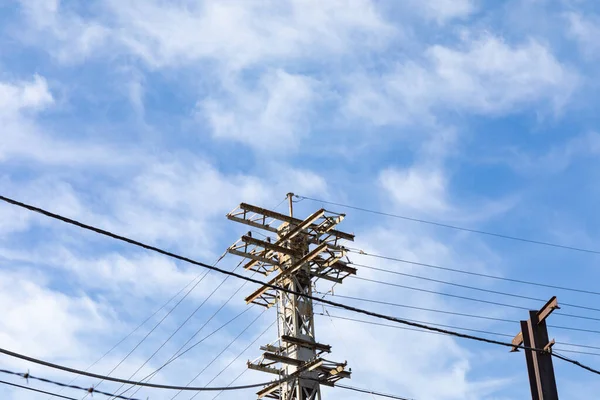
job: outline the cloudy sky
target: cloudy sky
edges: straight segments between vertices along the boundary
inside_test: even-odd
[[[224,218],[240,201],[275,208],[288,192],[380,211],[598,251],[600,154],[597,108],[600,49],[600,6],[593,0],[410,0],[282,1],[108,0],[102,1],[0,0],[0,193],[212,264],[247,228]],[[0,346],[84,370],[159,308],[158,313],[91,369],[106,375],[165,317],[163,322],[111,373],[116,376],[141,378],[162,365],[219,310],[193,340],[201,339],[246,309],[243,299],[254,286],[212,273],[88,233],[6,205],[0,205]],[[348,384],[421,400],[522,399],[529,395],[524,356],[499,347],[442,336],[372,325],[316,315],[318,341],[333,345],[332,360],[347,360],[354,374]],[[599,255],[494,238],[326,205],[329,210],[348,213],[340,228],[357,234],[353,246],[366,252],[481,273],[591,290],[597,288]],[[260,353],[259,346],[275,340],[274,312],[252,308],[159,373],[151,382],[185,385],[201,371],[194,385],[227,385]],[[431,291],[439,294],[351,279],[335,289],[334,294],[515,321],[527,318],[527,310],[455,298],[448,294],[535,309],[544,302],[488,293],[361,268],[358,276]],[[557,294],[559,302],[595,307],[598,296],[491,280],[352,254],[353,262],[543,300]],[[519,331],[519,324],[333,298],[339,301],[404,318],[513,335]],[[599,322],[552,314],[550,336],[561,342],[600,347]],[[560,397],[582,400],[600,389],[598,377],[555,359]],[[73,376],[2,356],[0,366],[68,382]],[[46,396],[2,386],[2,399],[40,399]],[[203,278],[173,312],[165,316],[184,294],[161,306],[198,276]],[[325,391],[326,398],[369,399],[373,396],[336,389]],[[305,216],[324,205],[305,199],[296,204],[297,216]],[[143,389],[135,398],[171,399],[173,392]],[[600,319],[600,312],[563,306],[560,312]],[[267,381],[272,377],[248,371],[237,384]],[[593,366],[600,366],[598,355],[563,353]],[[222,394],[219,399],[254,398],[254,392]],[[227,255],[218,265],[232,270],[239,260]],[[329,308],[332,317],[369,318]],[[99,382],[80,377],[75,383],[86,387]],[[58,392],[58,387],[31,382],[32,386]],[[120,386],[104,382],[99,389],[116,391]],[[600,350],[560,346],[564,349],[596,353]],[[81,399],[81,392],[65,390],[60,393]],[[180,327],[170,340],[146,363],[153,353]]]

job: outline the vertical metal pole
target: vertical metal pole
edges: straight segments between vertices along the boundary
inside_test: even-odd
[[[532,352],[533,361],[534,361],[537,389],[540,396],[540,400],[558,400],[558,394],[553,367],[552,357],[550,353]],[[539,321],[538,316],[538,312],[534,311],[530,311],[529,328],[529,334],[532,348],[544,349],[549,342],[547,327],[545,321]]]
[[[533,355],[533,351],[525,349],[525,354],[528,374],[530,387],[532,396],[532,400],[541,400],[540,394],[538,388],[535,370],[535,365]],[[533,347],[530,335],[530,327],[531,321],[520,321],[523,343],[524,347]]]
[[[289,213],[290,217],[293,217],[293,198],[294,194],[290,192],[290,193],[287,194],[289,206]]]

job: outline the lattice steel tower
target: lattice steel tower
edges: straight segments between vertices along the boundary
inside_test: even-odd
[[[249,259],[243,268],[267,276],[273,273],[278,274],[267,283],[312,296],[314,283],[318,278],[340,284],[347,276],[356,274],[356,269],[341,260],[346,253],[339,242],[343,240],[354,241],[354,235],[335,230],[336,225],[343,220],[344,215],[319,210],[303,220],[294,218],[292,207],[293,194],[289,193],[290,216],[244,203],[227,215],[228,219],[277,235],[276,241],[256,239],[250,232],[229,248],[228,252]],[[331,346],[316,342],[312,301],[303,296],[293,295],[264,285],[246,298],[246,302],[268,307],[277,306],[278,338],[275,342],[261,347],[264,352],[260,358],[247,364],[249,368],[291,379],[285,383],[268,385],[257,393],[259,399],[264,397],[283,400],[321,400],[320,385],[332,386],[341,379],[350,377],[350,371],[346,369],[346,363],[337,363],[325,360],[321,355],[331,352]]]

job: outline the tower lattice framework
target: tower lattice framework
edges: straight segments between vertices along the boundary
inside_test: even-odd
[[[343,220],[344,215],[328,212],[322,208],[303,220],[294,218],[290,193],[290,216],[244,203],[227,215],[229,219],[266,232],[267,239],[256,239],[250,231],[228,249],[229,253],[247,258],[244,269],[267,276],[275,275],[267,283],[312,297],[315,280],[321,279],[336,283],[342,283],[344,278],[356,274],[356,269],[342,261],[346,253],[340,242],[344,240],[354,241],[354,235],[333,229]],[[261,347],[263,354],[256,360],[248,363],[249,368],[289,379],[285,383],[268,385],[257,393],[258,397],[285,400],[321,400],[321,385],[332,386],[341,379],[350,377],[351,373],[346,368],[346,363],[339,363],[326,360],[323,355],[331,352],[331,346],[319,343],[315,337],[315,325],[312,300],[297,294],[293,294],[264,285],[244,299],[248,302],[268,308],[277,305],[278,337],[276,341]],[[274,241],[268,238],[268,233],[277,235]]]

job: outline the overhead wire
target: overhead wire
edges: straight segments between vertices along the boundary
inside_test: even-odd
[[[504,277],[476,272],[460,269],[445,267],[432,264],[413,261],[395,257],[370,253],[364,251],[360,249],[344,247],[346,250],[364,256],[402,263],[429,268],[480,277],[515,283],[526,285],[555,289],[560,290],[600,296],[600,292],[562,286],[529,281],[518,279]]]
[[[135,385],[130,386],[139,389],[143,387],[147,387],[147,385],[142,385],[142,383],[147,383],[162,370],[173,362],[189,352],[190,351],[226,327],[251,310],[250,307],[242,309],[242,311],[208,334],[191,345],[186,349],[173,356],[158,368],[138,381]],[[121,392],[121,395],[127,392],[131,388],[128,388]],[[136,390],[134,394],[138,392],[140,390]]]
[[[422,329],[408,328],[396,325],[385,324],[372,321],[369,321],[333,315],[327,312],[323,313],[315,313],[315,315],[336,319],[365,324],[391,328],[411,331],[431,334],[448,335],[443,333],[427,331]],[[431,325],[451,328],[464,331],[472,331],[492,335],[506,337],[513,337],[516,335],[511,335],[504,333],[473,329],[442,324],[427,322],[421,322]],[[559,348],[554,350],[573,353],[592,355],[595,356],[600,356],[600,353],[586,352]],[[556,344],[562,346],[566,346],[586,348],[595,348],[600,350],[600,348],[591,346],[573,344],[557,341]],[[408,320],[412,322],[416,320]]]
[[[303,297],[310,300],[333,306],[338,306],[350,311],[381,319],[392,321],[400,324],[423,329],[445,333],[465,339],[471,340],[513,348],[513,344],[452,331],[407,321],[396,317],[350,306],[324,299],[322,299],[283,287],[268,283],[206,264],[148,244],[89,225],[80,222],[67,217],[50,212],[46,210],[11,199],[4,196],[0,195],[0,200],[30,210],[75,226],[143,248],[177,259],[215,271],[225,275],[229,275],[272,289]],[[594,369],[590,367],[564,357],[563,360],[594,373],[600,375],[600,371]],[[26,357],[30,360],[34,359],[5,349],[0,349],[0,352],[8,355]],[[522,346],[518,347],[537,352],[546,352],[542,349],[530,348]],[[130,385],[132,381],[126,380],[119,380]],[[150,383],[142,384],[152,387]],[[77,370],[81,374],[84,371]],[[100,374],[95,377],[102,377]],[[70,369],[71,373],[75,369]],[[38,363],[43,360],[37,360]]]
[[[110,376],[124,361],[128,359],[139,346],[156,330],[191,293],[206,277],[211,272],[208,269],[192,286],[184,295],[154,326],[132,349],[120,360],[118,364],[115,365],[107,375]],[[212,266],[215,266],[223,259],[227,253],[223,253]],[[173,334],[159,348],[150,358],[151,358],[172,338]],[[149,359],[129,378],[131,379],[149,360]],[[100,386],[104,380],[101,380],[96,386]],[[123,385],[116,390],[118,392],[122,387]],[[181,325],[175,333],[183,326]]]
[[[340,203],[336,202],[313,198],[305,196],[294,195],[296,198],[308,200],[320,203],[327,204],[368,213],[380,215],[409,221],[457,230],[484,235],[533,244],[581,252],[595,254],[600,254],[600,250],[589,249],[578,247],[565,245],[544,241],[525,238],[509,235],[474,229],[417,218],[374,210]]]
[[[418,275],[410,274],[398,271],[389,270],[384,268],[374,267],[368,265],[352,262],[348,263],[358,267],[359,267],[376,271],[423,280],[447,285],[457,287],[483,292],[517,298],[535,301],[546,302],[548,300],[539,298],[500,291],[462,284],[437,279]],[[600,312],[600,308],[596,308],[592,307],[573,304],[571,303],[561,302],[560,306],[564,306]],[[560,313],[555,313],[556,315],[560,315]]]
[[[248,282],[244,282],[211,316],[179,349],[175,351],[172,357],[167,360],[167,362],[141,380],[148,382],[155,377],[158,373],[160,371],[171,363],[176,359],[180,357],[201,343],[215,332],[212,333],[195,344],[188,349],[182,352],[182,351],[213,319],[225,306],[231,302],[231,301]],[[213,291],[201,305],[199,308],[218,291],[223,284],[227,281],[230,276],[227,276]],[[275,209],[279,208],[287,199],[287,195],[273,208]],[[239,317],[244,313],[240,313],[226,324],[228,324]],[[140,386],[134,391],[133,396],[143,387]],[[234,268],[234,272],[244,261],[243,260]],[[255,275],[256,271],[251,276],[251,277]],[[217,330],[220,330],[223,326]]]
[[[408,321],[413,322],[435,326],[465,331],[481,333],[512,338],[516,335],[512,335],[504,333],[500,333],[484,330],[468,328],[458,326],[454,325],[450,325],[432,322],[430,321],[426,321],[407,318],[402,318]],[[325,314],[321,313],[315,313],[316,315],[329,316],[331,315],[326,312]],[[362,321],[366,323],[369,321]],[[358,320],[354,322],[359,322]]]
[[[99,358],[86,368],[85,371],[88,371],[103,359],[136,332],[150,320],[161,311],[194,282],[198,278],[203,274],[198,274],[195,278],[190,281],[187,285],[183,287],[174,295],[164,303],[160,308],[155,311],[143,321],[135,328],[114,345]],[[76,375],[75,376],[68,384],[73,384],[80,376]],[[61,388],[57,393],[61,393],[65,388]],[[109,376],[110,375],[113,371],[109,372]],[[142,341],[146,339],[147,335]],[[138,345],[142,343],[140,342]]]
[[[224,309],[224,307],[228,305],[247,283],[248,282],[244,282],[235,292],[233,292],[230,296],[209,318],[182,346],[178,349],[168,361],[152,373],[143,379],[148,381],[154,378],[158,372],[168,365],[177,358],[182,357],[179,354],[212,320]],[[211,298],[221,286],[230,277],[228,276],[221,283],[209,296],[208,298]],[[134,392],[133,395],[139,391],[142,387],[138,387]],[[234,270],[238,268],[243,262],[242,260]],[[254,276],[254,272],[251,276]],[[195,344],[198,345],[199,343]]]
[[[209,368],[213,365],[216,360],[220,357],[245,333],[264,315],[267,310],[266,307],[262,312],[257,315],[255,319],[250,322],[237,336],[230,341],[224,349],[220,352],[199,372],[189,381],[188,385],[190,385]],[[178,395],[182,393],[181,391],[175,394],[171,399],[171,400],[175,399]],[[190,399],[194,398],[200,393],[195,393]]]
[[[509,308],[529,311],[532,308],[488,300],[453,294],[444,292],[420,288],[400,284],[392,282],[383,281],[355,276],[350,276],[350,278],[367,282],[374,283],[406,289],[416,291],[433,294],[465,300],[475,302],[494,305]],[[565,317],[596,321],[600,321],[600,318],[591,317],[557,312],[554,312],[553,315],[557,315]]]
[[[177,385],[172,385],[158,384],[139,382],[92,373],[39,359],[5,349],[0,347],[0,353],[4,354],[8,356],[62,371],[89,377],[96,378],[119,383],[131,384],[158,389],[174,390],[199,391],[231,391],[255,388],[275,384],[284,383],[294,378],[285,378],[273,381],[251,384],[234,386],[218,387],[189,387]]]
[[[1,380],[0,379],[0,384],[8,385],[11,386],[26,390],[48,395],[52,397],[53,397],[70,400],[80,400],[78,399],[58,394],[59,393],[54,393],[47,391],[13,383],[7,381]]]
[[[139,381],[139,383],[144,382],[149,382],[149,379],[153,377],[164,368],[178,358],[182,356],[217,333],[224,328],[236,320],[250,310],[250,308],[245,308],[245,309],[215,330],[198,341],[192,345],[187,349],[181,352],[151,373],[146,376]],[[137,390],[131,395],[135,395],[139,390]],[[138,386],[138,389],[140,389],[144,386]]]
[[[208,301],[222,286],[231,276],[226,276],[213,290],[187,317],[171,334],[138,368],[130,377],[129,379],[133,379],[136,374],[155,357],[162,348],[171,341],[171,340],[198,312]],[[199,328],[180,349],[184,347],[205,327],[212,318]],[[228,252],[224,252],[222,256],[213,265],[214,268],[225,256]],[[132,386],[122,392],[125,393],[135,387]],[[233,271],[238,270],[240,263],[233,270]],[[124,385],[122,385],[117,390],[117,392],[122,389]],[[147,379],[152,379],[153,375]],[[210,272],[209,270],[205,276]],[[216,315],[216,313],[212,316]]]
[[[389,394],[385,393],[351,386],[342,384],[336,384],[335,387],[343,389],[362,393],[374,395],[375,396],[388,398],[402,400],[414,400],[405,397],[401,397],[397,395]]]
[[[261,333],[249,344],[234,358],[221,370],[206,384],[208,385],[213,382],[236,361],[247,351],[263,336],[278,322],[274,321]],[[212,400],[214,400],[223,392],[219,392],[214,396]],[[239,378],[237,378],[228,385],[232,385]],[[245,369],[242,371],[244,372],[247,370]]]
[[[4,369],[0,369],[0,373],[14,376],[18,376],[25,379],[28,383],[30,379],[50,384],[64,388],[68,388],[86,392],[89,394],[98,394],[106,396],[115,396],[111,393],[98,390],[96,387],[83,387],[75,385],[68,383],[64,383],[50,379],[46,378],[38,377],[30,374],[29,372],[25,373],[21,373]],[[115,397],[116,399],[129,400],[139,400],[134,398],[126,397]],[[54,397],[55,393],[46,393]]]
[[[471,318],[501,322],[514,324],[514,323],[518,324],[519,320],[514,320],[503,318],[492,317],[474,314],[463,313],[422,307],[420,307],[385,301],[366,298],[327,293],[329,296],[375,304],[392,306],[396,307],[430,312]],[[546,326],[557,329],[591,333],[600,334],[600,330],[594,330],[556,325],[549,324]],[[326,294],[319,292],[315,292],[321,294]]]

